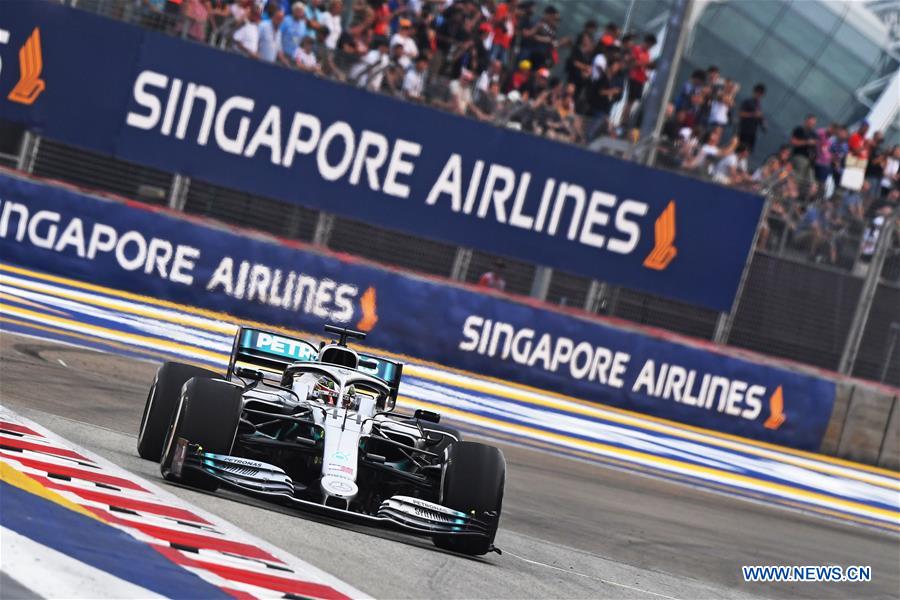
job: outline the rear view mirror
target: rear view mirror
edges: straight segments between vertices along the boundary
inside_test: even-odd
[[[435,423],[439,423],[441,415],[438,413],[421,409],[417,409],[414,414],[415,418],[419,420],[424,421]]]
[[[261,381],[264,377],[264,373],[260,370],[244,367],[239,366],[234,368],[234,374],[239,377],[245,379],[249,379],[255,381]]]

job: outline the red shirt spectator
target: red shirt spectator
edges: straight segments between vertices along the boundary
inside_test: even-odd
[[[851,135],[848,141],[849,152],[858,158],[864,159],[868,157],[868,147],[866,143],[866,135],[870,126],[867,121],[863,121],[858,130]]]
[[[493,17],[493,44],[498,45],[503,48],[508,50],[515,34],[515,25],[514,10],[511,10],[510,4],[516,5],[516,1],[500,3],[497,7]]]
[[[652,47],[645,43],[636,45],[632,47],[632,52],[633,66],[629,74],[630,79],[639,83],[643,84],[648,81],[648,67],[651,61],[648,48]]]
[[[373,34],[377,36],[387,37],[389,33],[389,25],[391,18],[391,11],[386,2],[384,2],[374,9],[374,22],[372,28]]]
[[[506,286],[506,282],[502,275],[505,265],[502,261],[498,261],[495,265],[494,269],[486,272],[480,276],[477,286],[484,287],[501,291],[505,290]]]

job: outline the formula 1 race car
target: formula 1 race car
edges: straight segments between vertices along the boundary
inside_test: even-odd
[[[221,486],[260,498],[358,522],[387,526],[431,537],[438,547],[471,555],[497,551],[493,544],[501,512],[506,467],[503,453],[495,447],[462,440],[458,430],[440,423],[440,415],[418,409],[413,416],[394,413],[403,363],[355,351],[347,346],[347,338],[364,339],[366,334],[326,324],[326,331],[339,336],[337,341],[318,344],[257,329],[240,327],[236,334],[227,372],[224,377],[210,370],[168,361],[158,369],[145,405],[139,431],[138,452],[142,458],[159,462],[165,479],[211,491]]]

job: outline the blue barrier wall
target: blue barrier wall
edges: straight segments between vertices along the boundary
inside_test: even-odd
[[[7,262],[185,304],[226,312],[240,318],[319,332],[323,323],[333,322],[369,330],[371,343],[380,348],[451,366],[716,430],[809,450],[818,448],[833,408],[835,385],[826,380],[744,360],[461,287],[343,260],[270,239],[250,236],[152,209],[99,199],[56,187],[0,175],[0,257]]]
[[[762,198],[527,135],[502,129],[187,42],[47,2],[11,2],[4,5],[2,26],[11,31],[9,44],[0,47],[0,115],[54,138],[124,159],[273,198],[294,202],[384,226],[549,266],[719,310],[730,310],[762,207]],[[21,97],[8,95],[27,68],[18,63],[18,50],[26,45],[41,58],[43,91]]]

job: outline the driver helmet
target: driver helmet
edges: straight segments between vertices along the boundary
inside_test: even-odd
[[[358,410],[360,402],[360,400],[357,395],[355,386],[351,384],[346,390],[344,396],[343,401],[342,408],[348,408],[351,410]]]
[[[317,381],[314,388],[314,391],[319,399],[329,404],[337,404],[338,389],[336,383],[328,377],[322,376]]]

